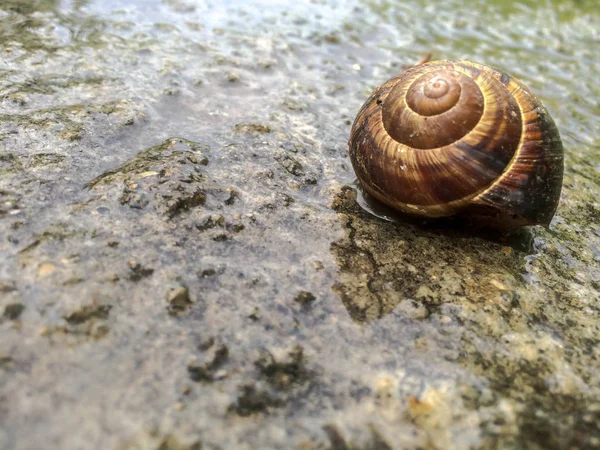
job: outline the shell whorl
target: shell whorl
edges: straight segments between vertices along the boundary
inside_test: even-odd
[[[382,106],[382,118],[384,127],[391,138],[400,143],[416,149],[432,149],[451,144],[464,136],[475,127],[483,115],[485,99],[481,90],[475,81],[460,72],[445,70],[436,71],[422,74],[415,79],[409,77],[403,82],[397,83],[387,96]]]
[[[390,206],[401,211],[433,217],[452,215],[470,206],[478,205],[495,213],[523,217],[524,222],[548,223],[556,208],[562,180],[562,146],[555,126],[544,107],[523,84],[506,74],[490,67],[465,61],[435,61],[410,68],[387,82],[375,91],[361,109],[353,126],[350,141],[350,156],[360,182],[371,195]],[[541,204],[527,207],[534,210],[534,217],[528,217],[521,205],[524,197],[531,197],[531,193],[522,190],[543,185],[549,189],[536,201]]]

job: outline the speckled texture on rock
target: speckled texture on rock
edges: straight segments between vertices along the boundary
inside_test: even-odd
[[[0,10],[0,448],[215,450],[220,449],[555,449],[600,447],[600,203],[598,48],[600,16],[594,1],[501,2],[463,7],[457,0],[443,3],[340,0],[309,2],[208,1],[176,0],[98,1],[4,0]],[[374,87],[431,52],[435,58],[464,58],[495,65],[522,79],[546,104],[562,133],[566,151],[565,183],[558,213],[548,230],[533,228],[508,238],[472,231],[448,222],[385,222],[360,209],[346,143],[354,114]]]

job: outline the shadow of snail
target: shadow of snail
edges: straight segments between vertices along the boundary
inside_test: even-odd
[[[434,316],[449,308],[468,310],[481,307],[483,302],[499,312],[512,309],[521,289],[527,289],[520,275],[523,271],[527,255],[532,253],[532,230],[521,229],[507,236],[492,229],[471,230],[450,219],[438,219],[425,223],[419,219],[387,221],[378,219],[359,206],[356,187],[345,186],[338,193],[332,205],[346,230],[345,236],[331,245],[331,251],[339,268],[338,280],[333,289],[339,296],[352,319],[358,322],[367,322],[379,319],[391,313],[399,313],[401,319],[436,320]],[[411,304],[415,310],[410,312]]]

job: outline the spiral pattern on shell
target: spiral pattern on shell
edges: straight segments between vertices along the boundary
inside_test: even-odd
[[[430,217],[446,216],[465,212],[519,225],[548,224],[555,212],[560,194],[563,171],[563,150],[558,131],[543,105],[520,81],[496,69],[472,62],[444,60],[415,66],[401,73],[376,89],[361,109],[352,128],[349,144],[352,163],[361,185],[375,198],[400,211]]]

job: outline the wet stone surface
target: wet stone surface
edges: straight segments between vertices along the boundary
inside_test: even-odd
[[[0,448],[215,450],[220,449],[584,449],[600,447],[600,194],[598,52],[600,18],[595,2],[558,0],[541,9],[531,2],[462,7],[459,1],[442,3],[365,1],[271,2],[268,9],[258,2],[4,0],[0,12]],[[434,58],[466,58],[500,67],[523,80],[544,101],[560,129],[565,147],[565,179],[559,210],[550,227],[524,230],[509,237],[476,231],[452,222],[383,221],[362,209],[346,147],[353,116],[374,87],[431,52]]]

